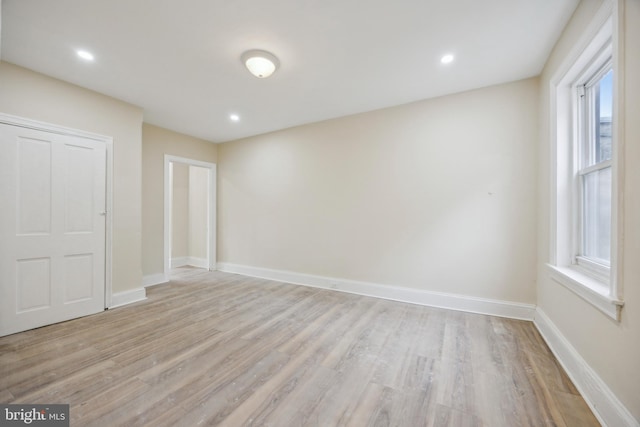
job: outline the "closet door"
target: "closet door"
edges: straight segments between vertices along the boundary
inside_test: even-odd
[[[106,143],[99,141],[5,124],[0,124],[0,236],[0,336],[6,335],[102,311],[105,307],[106,171]]]

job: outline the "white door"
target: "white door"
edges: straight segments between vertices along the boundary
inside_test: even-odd
[[[0,336],[6,335],[102,311],[105,307],[105,247],[106,143],[75,136],[64,135],[0,123]]]

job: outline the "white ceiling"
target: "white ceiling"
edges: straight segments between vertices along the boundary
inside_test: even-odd
[[[215,142],[221,142],[289,127],[539,75],[554,44],[579,0],[161,0],[2,0],[1,56],[4,60],[143,107],[146,122]],[[273,52],[280,60],[280,68],[270,79],[258,79],[249,74],[240,60],[241,53],[252,48]],[[75,49],[85,49],[95,54],[95,62],[87,63],[76,57]],[[446,66],[438,62],[442,54],[455,53],[456,61]],[[238,123],[229,121],[229,114],[236,113],[242,118]]]

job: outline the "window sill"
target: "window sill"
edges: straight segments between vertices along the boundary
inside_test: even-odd
[[[570,290],[605,314],[619,322],[620,310],[624,303],[608,295],[609,287],[605,284],[583,273],[576,269],[568,267],[560,267],[549,264],[547,265],[552,279]]]

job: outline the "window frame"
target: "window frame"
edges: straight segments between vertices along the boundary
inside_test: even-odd
[[[575,81],[573,85],[575,94],[574,99],[574,114],[576,131],[573,140],[573,148],[576,154],[573,166],[574,172],[574,196],[576,200],[573,216],[574,220],[572,264],[584,274],[588,275],[608,286],[610,281],[611,271],[611,259],[605,263],[599,261],[606,261],[584,255],[585,251],[585,209],[585,177],[589,174],[611,168],[613,176],[613,159],[615,148],[615,141],[612,135],[612,158],[591,164],[593,144],[595,138],[593,124],[595,113],[592,88],[607,74],[613,71],[612,42],[610,38],[597,55]],[[612,204],[615,203],[612,182],[611,191]],[[613,227],[610,222],[610,234]],[[616,77],[614,72],[613,76],[614,82]]]
[[[550,151],[550,216],[549,229],[550,235],[549,260],[546,265],[550,278],[562,285],[611,318],[619,321],[623,305],[622,296],[622,208],[623,168],[624,130],[623,115],[619,112],[624,103],[622,87],[624,79],[620,60],[617,54],[622,47],[621,40],[617,38],[619,6],[617,1],[605,1],[575,47],[566,58],[550,81],[549,92],[550,106],[549,127],[551,144]],[[582,187],[576,179],[580,157],[576,149],[576,137],[580,133],[576,100],[578,96],[578,86],[592,80],[607,61],[611,62],[613,73],[613,97],[612,138],[611,247],[610,268],[603,268],[589,259],[580,256],[581,242],[578,238],[581,227],[581,201],[578,196]]]

